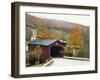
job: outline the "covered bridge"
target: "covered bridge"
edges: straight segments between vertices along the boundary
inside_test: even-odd
[[[42,52],[40,56],[40,60],[43,61],[44,61],[53,57],[63,57],[64,53],[63,55],[64,45],[68,42],[61,40],[50,40],[46,39],[48,40],[34,40],[28,44],[28,49],[29,51],[34,50],[35,47],[36,49],[36,46],[40,46],[40,47],[42,50]]]

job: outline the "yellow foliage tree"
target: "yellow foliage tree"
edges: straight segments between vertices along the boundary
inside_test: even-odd
[[[47,29],[44,27],[38,27],[37,32],[36,39],[48,39],[49,35],[49,33],[48,29]]]
[[[81,47],[82,41],[82,40],[81,27],[78,25],[76,25],[69,34],[68,39],[69,44],[72,46],[74,46]]]
[[[81,31],[81,27],[78,25],[77,24],[69,34],[68,38],[69,46],[73,48],[73,56],[78,56],[79,55],[77,51],[76,53],[76,48],[81,48],[83,43],[82,32]]]

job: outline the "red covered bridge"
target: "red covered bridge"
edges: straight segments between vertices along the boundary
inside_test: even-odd
[[[61,40],[50,40],[46,39],[48,40],[34,40],[30,43],[28,45],[28,50],[30,51],[31,50],[35,50],[33,49],[37,46],[40,46],[42,50],[42,54],[40,56],[40,60],[43,61],[44,61],[51,58],[52,57],[63,57],[64,53],[63,55],[64,45],[68,42]]]

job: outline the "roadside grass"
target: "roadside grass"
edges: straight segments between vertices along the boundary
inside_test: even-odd
[[[30,67],[40,67],[44,65],[46,63],[41,63],[43,64],[37,64],[29,66]]]
[[[39,64],[32,65],[27,67],[40,67],[45,66],[43,67],[51,66],[53,64],[53,60],[48,60],[43,63]]]

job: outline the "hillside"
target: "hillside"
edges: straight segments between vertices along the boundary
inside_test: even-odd
[[[32,15],[26,14],[26,25],[30,25],[31,26],[35,25],[36,26],[40,26],[45,27],[49,29],[50,28],[54,28],[62,30],[68,32],[70,32],[72,29],[73,28],[77,25],[81,25],[80,26],[82,30],[85,29],[86,29],[88,32],[89,28],[90,27],[79,24],[68,22],[59,20],[51,19],[47,19],[36,17]]]

